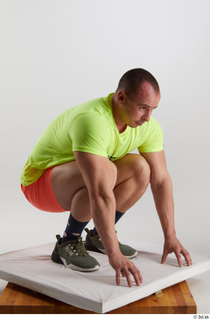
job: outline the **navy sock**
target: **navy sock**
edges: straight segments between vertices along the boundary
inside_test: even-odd
[[[61,244],[65,242],[70,240],[74,240],[78,238],[81,234],[83,230],[89,221],[87,222],[82,222],[78,221],[70,214],[69,218],[65,231],[63,235],[63,237],[61,241]]]
[[[122,213],[116,210],[115,219],[115,225],[117,223],[120,218],[125,214],[123,213]],[[94,236],[98,234],[96,229],[94,226],[94,229],[92,231],[92,236]]]

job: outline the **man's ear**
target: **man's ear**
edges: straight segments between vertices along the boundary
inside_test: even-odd
[[[124,102],[125,98],[125,92],[122,90],[117,93],[118,102],[121,104]]]

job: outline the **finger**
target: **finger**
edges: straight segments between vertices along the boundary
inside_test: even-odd
[[[120,283],[120,269],[117,269],[116,272],[116,283],[119,287]]]
[[[190,255],[188,251],[186,250],[182,250],[181,252],[185,259],[185,261],[186,261],[188,266],[191,266],[193,263]]]
[[[121,271],[122,278],[123,277],[125,277],[126,276],[124,272],[125,271]]]
[[[140,286],[143,281],[143,278],[139,270],[137,268],[134,270],[129,271],[131,272],[133,276],[137,286]]]
[[[162,257],[161,264],[165,263],[167,256],[168,255],[164,249],[164,251]]]
[[[128,270],[124,270],[126,271],[124,272],[127,280],[127,282],[130,288],[131,286],[132,288],[132,281],[130,273]]]
[[[127,272],[126,276],[127,282],[130,288],[131,287],[133,286],[132,280],[129,272],[128,274]]]
[[[182,267],[182,258],[179,250],[175,250],[174,252],[176,256],[179,266]]]
[[[176,255],[178,262],[179,266],[182,267],[182,258],[180,254],[178,255]]]

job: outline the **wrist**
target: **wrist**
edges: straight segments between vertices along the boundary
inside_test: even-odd
[[[115,261],[120,261],[123,257],[124,259],[124,257],[119,249],[118,250],[107,253],[109,262],[111,265],[115,262],[113,261],[117,262]]]
[[[176,237],[176,232],[173,228],[173,230],[168,230],[164,231],[164,236],[165,240],[169,240]]]
[[[117,256],[121,255],[121,252],[119,248],[119,244],[117,242],[117,246],[114,245],[106,247],[106,252],[109,258],[112,259],[117,257]]]

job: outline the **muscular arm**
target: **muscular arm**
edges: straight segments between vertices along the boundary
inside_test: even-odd
[[[118,240],[116,235],[114,223],[115,219],[116,204],[113,190],[115,186],[117,175],[117,170],[114,164],[111,163],[108,158],[78,151],[74,152],[76,161],[83,177],[84,182],[88,190],[90,205],[90,209],[95,226],[99,234],[109,258],[109,262],[116,272],[116,282],[118,286],[120,283],[120,273],[125,276],[126,276],[129,286],[132,286],[132,282],[130,276],[130,272],[134,277],[137,285],[140,285],[142,278],[139,271],[132,262],[123,256],[119,248]]]
[[[172,183],[171,179],[167,170],[165,154],[163,150],[159,152],[142,154],[150,165],[151,169],[151,187],[157,211],[159,216],[165,239],[164,250],[161,263],[164,263],[168,254],[174,252],[176,255],[179,265],[182,266],[181,253],[184,257],[188,265],[192,264],[191,258],[188,252],[183,247],[179,241],[176,237],[176,234],[174,220],[174,209],[173,190]]]

